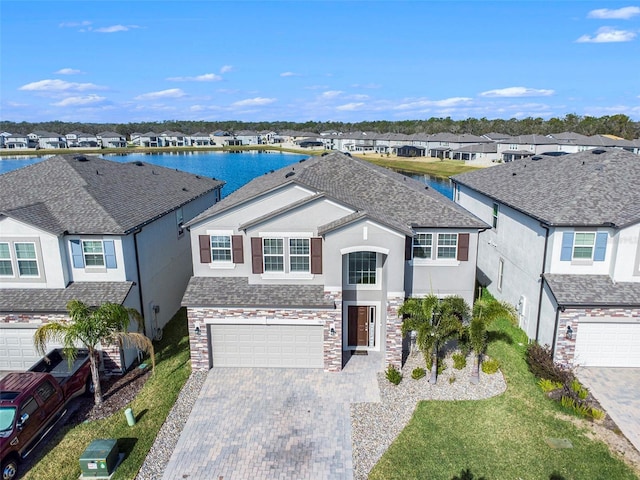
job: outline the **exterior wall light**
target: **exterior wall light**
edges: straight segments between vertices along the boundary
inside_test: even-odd
[[[200,322],[195,322],[195,334],[198,336],[202,335],[201,334]]]
[[[573,335],[573,331],[570,325],[567,325],[566,336],[567,339],[570,340],[572,339]]]

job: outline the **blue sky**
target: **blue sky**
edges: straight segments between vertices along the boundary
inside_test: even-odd
[[[482,1],[460,2],[407,1],[299,1],[295,2],[191,1],[0,1],[0,119],[14,121],[134,122],[171,120],[322,121],[408,120],[450,116],[455,119],[488,118],[561,117],[568,113],[597,116],[623,114],[640,121],[640,3],[605,1]]]

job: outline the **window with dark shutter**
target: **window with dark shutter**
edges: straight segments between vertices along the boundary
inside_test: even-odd
[[[232,255],[233,263],[240,264],[244,263],[243,246],[243,239],[241,235],[232,235]]]
[[[202,263],[211,263],[211,252],[210,235],[199,235],[199,239],[200,261]]]
[[[251,238],[252,258],[252,272],[255,274],[261,274],[264,270],[263,266],[262,247],[262,238],[256,237]]]
[[[469,239],[470,235],[467,233],[458,234],[458,249],[457,260],[462,261],[468,261],[469,249]]]

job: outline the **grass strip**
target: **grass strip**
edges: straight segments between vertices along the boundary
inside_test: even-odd
[[[527,340],[522,331],[505,322],[499,321],[492,326],[490,334],[494,340],[490,346],[489,355],[499,360],[508,386],[504,394],[490,399],[478,401],[424,401],[419,403],[411,420],[371,472],[370,480],[414,479],[449,480],[464,469],[469,469],[475,478],[484,477],[488,480],[512,479],[531,480],[551,479],[558,480],[597,479],[636,480],[637,476],[623,461],[613,456],[604,443],[589,439],[585,429],[578,428],[572,423],[558,418],[559,406],[545,397],[536,384],[535,378],[528,370],[524,357]],[[544,442],[547,437],[568,439],[574,446],[570,449],[552,449]]]
[[[35,465],[22,478],[38,480],[64,479],[76,480],[81,473],[79,458],[92,441],[96,439],[117,439],[120,452],[125,453],[125,457],[114,473],[112,480],[135,478],[158,433],[184,384],[190,375],[189,348],[187,329],[186,311],[182,308],[167,325],[164,330],[163,339],[154,345],[156,349],[156,370],[130,405],[138,420],[132,428],[128,426],[123,409],[109,418],[80,424],[73,427],[66,427],[49,441],[57,444]]]

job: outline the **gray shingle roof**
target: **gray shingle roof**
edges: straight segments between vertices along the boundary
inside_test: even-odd
[[[134,282],[126,281],[124,282],[75,282],[70,284],[65,288],[55,289],[41,288],[22,288],[3,289],[0,298],[0,312],[67,312],[66,304],[73,299],[77,299],[90,306],[97,306],[106,302],[122,304],[125,300]]]
[[[325,298],[323,285],[276,285],[256,284],[250,285],[247,278],[239,277],[192,277],[183,296],[182,305],[192,307],[250,307],[313,308],[331,309],[335,308],[334,301]]]
[[[623,227],[640,221],[640,156],[618,149],[598,149],[557,157],[546,157],[536,160],[530,158],[458,175],[451,177],[455,182],[473,189],[499,202],[514,208],[549,225],[582,226],[610,226]]]
[[[287,184],[297,184],[333,198],[350,206],[358,212],[365,212],[370,219],[380,222],[407,234],[411,234],[411,227],[470,228],[486,228],[486,224],[441,194],[418,181],[384,168],[376,166],[368,162],[338,153],[334,153],[326,156],[315,157],[256,178],[195,218],[189,225],[199,222]]]
[[[608,275],[580,275],[558,274],[544,274],[544,278],[549,285],[557,301],[560,306],[640,306],[640,283],[634,282],[618,282],[614,283]]]
[[[67,232],[71,234],[125,234],[223,185],[221,181],[141,162],[123,163],[106,160],[93,156],[59,155],[29,166],[0,175],[0,213],[20,220],[58,235]],[[78,161],[84,157],[89,161]]]

